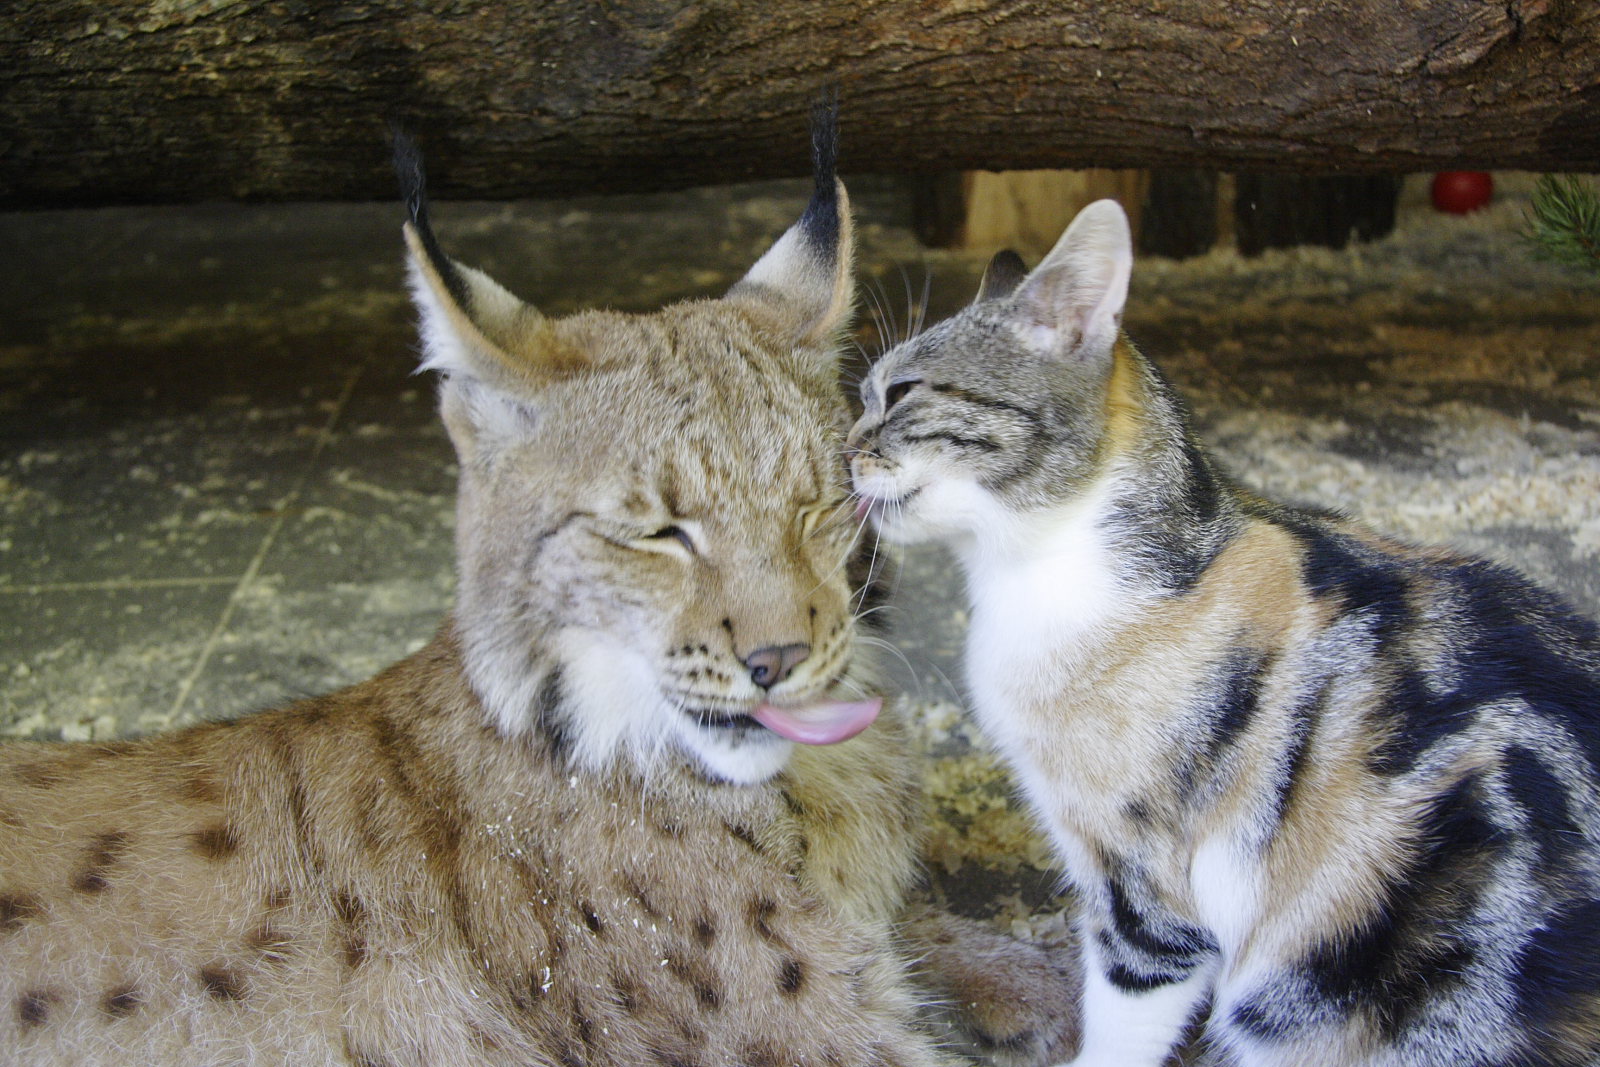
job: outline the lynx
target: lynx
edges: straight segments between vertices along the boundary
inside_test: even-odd
[[[846,192],[834,176],[832,120],[817,130],[817,190],[804,214],[726,295],[636,315],[591,311],[553,320],[442,252],[428,220],[420,157],[402,141],[398,157],[411,217],[404,230],[426,368],[440,375],[440,411],[459,456],[458,600],[432,643],[369,681],[284,708],[146,739],[88,745],[29,743],[0,748],[0,1063],[21,1065],[346,1064],[373,1067],[492,1065],[927,1065],[950,1062],[926,1028],[894,921],[917,865],[918,779],[893,711],[884,712],[856,627],[856,549],[839,448],[847,414],[836,383],[837,340],[852,310],[852,232]],[[990,1042],[1017,1048],[1037,1039],[1000,995]],[[980,986],[1011,961],[992,939],[964,959]]]

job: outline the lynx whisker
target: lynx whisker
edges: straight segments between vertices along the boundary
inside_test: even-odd
[[[904,667],[908,675],[915,678],[917,673],[908,655],[895,643],[879,636],[863,634],[858,639],[861,643],[870,647],[881,649],[893,655]]]

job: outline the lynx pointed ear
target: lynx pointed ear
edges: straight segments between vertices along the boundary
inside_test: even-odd
[[[1031,343],[1040,350],[1064,357],[1096,359],[1107,355],[1116,341],[1126,300],[1132,263],[1131,231],[1124,210],[1113,200],[1100,200],[1082,209],[1043,261],[1027,276],[1014,298],[1015,312]]]
[[[819,102],[812,112],[812,137],[815,186],[811,200],[801,217],[728,292],[726,299],[758,305],[777,315],[791,332],[797,346],[828,344],[848,326],[853,308],[853,230],[847,192],[835,175],[837,156],[837,99],[830,96]]]
[[[543,317],[483,274],[439,255],[430,231],[420,229],[413,221],[403,227],[409,254],[408,270],[412,297],[418,309],[423,347],[422,370],[438,370],[450,374],[462,374],[496,384],[507,378],[527,377],[526,371],[495,336],[535,335]]]
[[[1023,260],[1016,252],[1006,249],[996,253],[985,269],[974,303],[980,303],[1009,297],[1021,283],[1028,273]]]
[[[424,356],[419,369],[463,375],[500,387],[539,381],[555,365],[566,363],[554,349],[547,319],[481,272],[453,261],[443,253],[431,228],[421,156],[414,143],[400,131],[395,131],[395,165],[410,218],[404,227],[411,292],[419,313]]]

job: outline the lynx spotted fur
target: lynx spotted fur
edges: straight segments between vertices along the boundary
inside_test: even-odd
[[[644,316],[592,311],[553,321],[441,252],[428,224],[418,157],[399,153],[413,218],[405,230],[427,366],[441,374],[441,410],[460,459],[458,604],[431,644],[368,682],[275,711],[153,738],[97,745],[17,744],[0,748],[0,1065],[350,1065],[354,1067],[924,1065],[948,1062],[925,1031],[892,924],[913,871],[920,806],[917,777],[892,714],[880,718],[852,613],[852,541],[839,448],[846,411],[836,383],[836,338],[850,315],[852,244],[847,198],[833,176],[831,120],[820,127],[816,195],[803,217],[724,299],[684,302]],[[1026,1028],[1017,1011],[992,1016]]]

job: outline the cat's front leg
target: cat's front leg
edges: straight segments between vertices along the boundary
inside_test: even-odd
[[[1182,924],[1154,924],[1130,912],[1120,900],[1121,907],[1105,909],[1105,915],[1088,915],[1083,938],[1085,973],[1082,1045],[1069,1067],[1159,1067],[1176,1048],[1191,1018],[1211,990],[1219,960],[1214,946],[1204,932]]]

